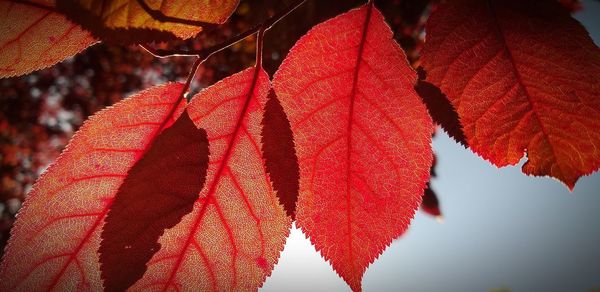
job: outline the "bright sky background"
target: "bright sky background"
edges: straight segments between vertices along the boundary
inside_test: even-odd
[[[434,147],[438,156],[437,177],[432,183],[439,196],[446,222],[440,225],[434,219],[419,212],[407,234],[393,243],[366,272],[363,281],[363,291],[433,291],[456,292],[483,291],[504,287],[514,292],[527,291],[587,291],[592,288],[600,288],[600,173],[581,178],[572,194],[560,183],[552,179],[528,177],[521,173],[520,167],[496,168],[456,143],[442,133],[434,141]],[[262,291],[349,291],[349,287],[321,257],[300,230],[294,229],[271,277],[267,279]],[[600,1],[586,0],[584,10],[575,15],[589,30],[596,43],[600,45]]]

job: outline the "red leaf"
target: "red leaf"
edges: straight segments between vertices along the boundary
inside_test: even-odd
[[[0,36],[0,78],[22,75],[51,66],[81,51],[97,41],[79,26],[67,20],[65,16],[55,12],[54,7],[54,1],[37,0],[33,1],[23,1],[5,0],[0,2]]]
[[[160,290],[171,289],[189,291],[213,291],[256,290],[270,273],[282,250],[292,222],[279,204],[266,172],[259,143],[263,110],[270,87],[268,77],[262,69],[251,68],[223,80],[196,95],[188,107],[188,112],[198,127],[207,129],[211,153],[206,183],[192,212],[173,228],[166,231],[159,241],[163,248],[148,262],[148,269],[143,278],[133,286],[133,290]]]
[[[161,248],[157,241],[165,229],[174,227],[183,216],[191,212],[204,183],[208,166],[208,139],[204,130],[197,129],[185,111],[176,122],[157,137],[148,151],[131,169],[116,195],[114,201],[107,215],[101,236],[102,240],[99,251],[102,276],[106,291],[124,291],[143,276],[148,260]]]
[[[417,75],[409,66],[402,50],[392,39],[392,33],[380,12],[370,4],[344,14],[316,26],[296,44],[282,64],[274,80],[275,89],[289,117],[294,134],[300,167],[300,195],[297,212],[297,222],[322,254],[354,290],[361,290],[361,279],[365,270],[391,242],[405,230],[419,205],[432,163],[431,138],[433,126],[425,107],[414,90]]]
[[[423,65],[427,73],[427,80],[440,88],[448,97],[457,110],[467,141],[472,150],[498,166],[516,165],[527,152],[528,160],[522,170],[527,174],[541,176],[548,175],[559,179],[572,189],[579,177],[597,170],[600,165],[600,151],[595,151],[600,145],[600,50],[595,46],[585,30],[557,1],[496,1],[459,0],[447,2],[434,13],[428,23],[427,41],[423,53]]]
[[[269,174],[275,190],[280,202],[284,207],[288,216],[294,220],[299,188],[299,169],[297,157],[294,144],[293,135],[289,121],[274,91],[271,90],[268,96],[263,117],[261,136],[262,148],[266,169]]]
[[[76,290],[102,290],[98,251],[100,244],[100,236],[105,216],[111,207],[114,197],[130,169],[139,159],[162,129],[169,126],[183,109],[176,102],[181,94],[182,84],[171,83],[166,85],[154,87],[126,99],[92,116],[75,135],[61,155],[36,183],[19,213],[0,268],[0,291],[24,290],[28,291],[51,290],[65,291]]]

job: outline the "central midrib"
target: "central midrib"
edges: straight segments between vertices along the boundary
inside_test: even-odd
[[[165,283],[163,291],[166,291],[172,282],[179,268],[183,261],[183,258],[192,242],[193,242],[194,236],[206,212],[207,208],[210,203],[219,182],[228,163],[233,148],[237,139],[238,134],[241,127],[258,81],[258,76],[262,68],[257,63],[253,77],[252,82],[242,108],[239,115],[228,146],[224,154],[221,162],[202,205],[197,217],[195,218],[187,239],[179,254],[179,256],[173,268],[169,277]]]
[[[524,83],[523,79],[518,68],[514,57],[511,51],[505,38],[504,33],[500,24],[494,5],[491,0],[488,0],[487,2],[491,13],[494,18],[495,25],[498,36],[500,39],[505,52],[509,60],[518,83],[522,89],[526,98],[530,104],[531,110],[538,121],[541,130],[544,136],[547,141],[558,168],[562,175],[563,172],[558,159],[554,146],[551,141],[548,133],[536,109],[535,102]]]
[[[352,138],[354,108],[354,104],[357,91],[357,87],[359,76],[360,66],[367,34],[373,6],[373,1],[369,1],[367,5],[367,10],[363,26],[361,39],[358,47],[358,51],[354,73],[353,78],[353,82],[350,97],[350,101],[348,121],[347,132],[347,146],[346,169],[346,193],[347,215],[348,242],[349,258],[353,273],[356,273],[356,266],[353,258],[352,235],[352,222],[351,199],[351,188],[350,184],[351,178]]]

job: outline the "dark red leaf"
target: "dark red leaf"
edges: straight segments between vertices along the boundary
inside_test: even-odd
[[[427,24],[427,39],[422,55],[422,64],[427,73],[427,80],[442,90],[456,109],[468,144],[472,150],[497,166],[516,165],[526,154],[527,160],[522,169],[528,175],[556,177],[572,189],[579,178],[597,170],[600,166],[600,94],[600,49],[594,44],[586,31],[557,0],[531,1],[508,0],[453,0],[441,5],[432,15]]]
[[[451,137],[464,146],[467,145],[460,121],[457,113],[454,107],[438,87],[426,81],[422,80],[421,76],[420,77],[415,88],[415,89],[427,107],[430,114],[434,122],[441,126],[448,134]],[[420,70],[419,74],[424,76],[424,71]]]
[[[260,287],[273,268],[283,247],[292,222],[278,201],[265,168],[260,145],[261,118],[270,88],[269,77],[259,65],[235,74],[203,90],[194,97],[187,108],[191,118],[198,127],[206,129],[211,152],[205,188],[201,192],[192,212],[173,228],[167,230],[159,240],[162,247],[148,263],[148,269],[142,278],[132,286],[131,290],[234,291],[255,291]]]
[[[272,89],[268,95],[263,118],[261,135],[262,149],[266,168],[280,202],[284,207],[288,216],[295,218],[295,211],[299,188],[299,169],[297,157],[294,145],[293,135],[289,121],[274,91]]]
[[[196,127],[185,111],[172,126],[161,133],[155,140],[146,154],[132,167],[116,195],[110,210],[107,215],[101,236],[100,253],[100,267],[106,291],[124,291],[142,277],[147,268],[146,263],[161,247],[157,241],[164,231],[176,225],[182,217],[190,212],[205,182],[208,163],[208,139],[205,131]]]
[[[427,187],[424,191],[423,202],[422,200],[421,208],[424,212],[439,219],[440,219],[442,215],[439,204],[439,199],[438,201],[437,195],[431,188],[431,187],[430,183],[427,183]]]

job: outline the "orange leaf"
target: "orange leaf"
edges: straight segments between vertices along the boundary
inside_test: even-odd
[[[270,273],[282,250],[291,225],[273,190],[264,166],[260,145],[261,121],[270,86],[268,77],[262,69],[250,68],[225,79],[199,93],[193,99],[187,109],[197,126],[207,130],[211,152],[205,187],[192,212],[173,228],[166,231],[159,241],[162,247],[148,263],[148,269],[143,278],[133,286],[132,290],[149,290],[214,291],[257,290]]]
[[[579,177],[597,170],[600,164],[600,126],[600,49],[596,47],[583,27],[556,1],[498,1],[456,0],[442,5],[429,21],[427,40],[423,53],[423,65],[427,73],[427,80],[440,88],[448,97],[456,109],[468,144],[473,151],[498,166],[515,165],[527,154],[528,161],[523,167],[523,173],[538,176],[551,176],[559,179],[572,189]]]
[[[392,39],[392,33],[380,12],[370,4],[343,14],[316,26],[297,42],[281,66],[274,79],[274,87],[292,125],[300,167],[300,194],[296,215],[297,223],[310,238],[314,245],[351,287],[355,291],[360,290],[362,276],[368,265],[373,262],[386,247],[405,230],[419,205],[432,163],[431,137],[434,128],[426,109],[415,92],[416,74],[410,67],[402,50]]]
[[[182,110],[177,104],[183,85],[176,82],[146,90],[92,116],[75,135],[61,155],[36,183],[20,211],[0,267],[0,291],[25,291],[56,290],[61,291],[84,290],[102,290],[98,250],[100,245],[100,236],[106,215],[112,205],[114,197],[130,169],[148,148],[161,129],[167,127],[178,117]]]
[[[0,78],[22,75],[51,66],[69,57],[78,53],[97,41],[80,27],[66,19],[63,15],[55,12],[54,1],[23,1],[1,0],[0,5],[0,43]]]
[[[200,32],[204,27],[225,22],[238,5],[239,0],[225,0],[221,1],[199,0],[192,1],[184,0],[102,0],[57,0],[57,8],[64,13],[71,19],[90,31],[96,36],[104,41],[125,44],[133,44],[157,41],[168,41],[176,38],[185,39],[191,38]]]

